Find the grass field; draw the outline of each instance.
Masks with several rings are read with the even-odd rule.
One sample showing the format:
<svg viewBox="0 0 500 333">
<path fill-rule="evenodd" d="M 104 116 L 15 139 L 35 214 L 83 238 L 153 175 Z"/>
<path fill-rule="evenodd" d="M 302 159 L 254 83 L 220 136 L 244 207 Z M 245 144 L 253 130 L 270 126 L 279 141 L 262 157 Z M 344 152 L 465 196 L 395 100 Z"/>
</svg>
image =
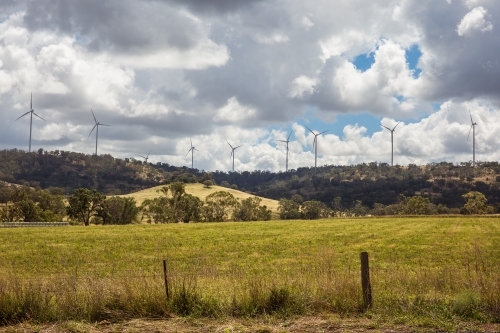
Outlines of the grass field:
<svg viewBox="0 0 500 333">
<path fill-rule="evenodd" d="M 73 319 L 92 321 L 122 316 L 131 317 L 164 316 L 170 313 L 202 317 L 310 314 L 326 312 L 358 315 L 361 311 L 359 256 L 360 251 L 369 251 L 374 305 L 366 314 L 379 316 L 395 323 L 449 329 L 453 329 L 455 321 L 499 322 L 500 315 L 500 219 L 472 217 L 420 217 L 416 218 L 379 218 L 333 219 L 314 221 L 273 221 L 267 222 L 104 226 L 53 228 L 0 229 L 0 322 L 6 323 L 25 320 L 54 321 Z M 167 259 L 172 298 L 166 302 L 162 266 L 162 259 Z"/>
</svg>

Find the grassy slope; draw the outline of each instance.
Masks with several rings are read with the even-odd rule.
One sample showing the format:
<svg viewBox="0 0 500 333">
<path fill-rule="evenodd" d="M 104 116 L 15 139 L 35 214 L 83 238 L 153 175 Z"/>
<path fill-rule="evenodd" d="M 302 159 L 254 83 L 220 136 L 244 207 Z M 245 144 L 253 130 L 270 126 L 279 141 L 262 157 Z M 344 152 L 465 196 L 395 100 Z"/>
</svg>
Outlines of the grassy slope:
<svg viewBox="0 0 500 333">
<path fill-rule="evenodd" d="M 186 184 L 185 191 L 186 189 L 186 193 L 196 196 L 203 200 L 209 195 L 215 192 L 220 191 L 225 191 L 230 193 L 238 199 L 240 200 L 245 199 L 249 197 L 255 197 L 252 195 L 247 193 L 232 189 L 219 186 L 213 186 L 210 188 L 205 188 L 203 184 L 197 183 L 195 184 Z M 146 199 L 152 199 L 159 196 L 159 195 L 156 191 L 164 186 L 162 185 L 125 195 L 122 196 L 135 198 L 139 206 Z M 261 205 L 265 205 L 274 212 L 276 212 L 278 207 L 278 201 L 261 197 L 262 200 Z"/>
</svg>

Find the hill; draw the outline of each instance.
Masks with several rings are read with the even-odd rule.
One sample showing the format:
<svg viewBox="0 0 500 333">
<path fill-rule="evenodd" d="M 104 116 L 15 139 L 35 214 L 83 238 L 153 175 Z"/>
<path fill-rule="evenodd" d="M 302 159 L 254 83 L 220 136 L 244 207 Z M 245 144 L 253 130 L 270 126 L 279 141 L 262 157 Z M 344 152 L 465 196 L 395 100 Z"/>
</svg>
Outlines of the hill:
<svg viewBox="0 0 500 333">
<path fill-rule="evenodd" d="M 347 166 L 325 165 L 316 169 L 307 167 L 287 172 L 252 171 L 230 172 L 215 171 L 210 173 L 200 170 L 173 166 L 166 163 L 146 163 L 132 158 L 120 159 L 107 155 L 95 156 L 66 151 L 45 151 L 41 148 L 36 152 L 28 153 L 16 149 L 0 151 L 0 180 L 16 184 L 45 188 L 54 187 L 62 188 L 68 195 L 79 187 L 92 188 L 108 195 L 117 195 L 130 193 L 172 182 L 199 183 L 211 178 L 218 185 L 237 188 L 242 192 L 276 200 L 298 194 L 305 200 L 319 200 L 330 206 L 334 199 L 340 197 L 344 208 L 350 208 L 360 203 L 372 209 L 377 204 L 390 205 L 398 202 L 400 195 L 410 196 L 419 195 L 428 197 L 431 203 L 444 205 L 450 208 L 461 208 L 464 202 L 462 195 L 470 191 L 479 191 L 485 195 L 489 203 L 495 205 L 496 212 L 500 211 L 500 164 L 496 162 L 479 162 L 476 167 L 468 163 L 455 164 L 446 162 L 430 163 L 426 165 L 390 166 L 386 163 L 373 162 Z"/>
<path fill-rule="evenodd" d="M 250 197 L 256 197 L 250 194 L 233 189 L 223 187 L 214 185 L 209 188 L 204 187 L 204 185 L 199 183 L 193 184 L 186 184 L 185 189 L 187 193 L 200 198 L 202 201 L 209 195 L 215 192 L 220 191 L 225 191 L 231 193 L 236 199 L 241 200 L 246 199 Z M 146 189 L 136 192 L 124 195 L 121 197 L 131 197 L 136 199 L 139 206 L 143 201 L 147 199 L 152 199 L 159 196 L 157 192 L 163 185 Z M 278 206 L 278 201 L 266 198 L 260 197 L 262 200 L 261 205 L 265 205 L 274 212 L 277 212 Z"/>
</svg>

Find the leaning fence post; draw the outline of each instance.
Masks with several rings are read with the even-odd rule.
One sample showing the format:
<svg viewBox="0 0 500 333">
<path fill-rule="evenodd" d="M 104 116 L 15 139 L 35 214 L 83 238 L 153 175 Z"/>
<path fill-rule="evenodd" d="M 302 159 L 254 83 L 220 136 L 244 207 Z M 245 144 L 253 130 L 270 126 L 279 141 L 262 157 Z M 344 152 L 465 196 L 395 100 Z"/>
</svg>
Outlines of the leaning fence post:
<svg viewBox="0 0 500 333">
<path fill-rule="evenodd" d="M 167 270 L 167 265 L 166 260 L 163 260 L 163 267 L 164 277 L 165 287 L 167 302 L 170 298 L 169 291 L 168 279 Z"/>
<path fill-rule="evenodd" d="M 360 256 L 361 264 L 361 276 L 362 288 L 364 308 L 366 309 L 372 307 L 372 293 L 370 280 L 369 269 L 369 265 L 368 252 L 361 252 Z"/>
</svg>

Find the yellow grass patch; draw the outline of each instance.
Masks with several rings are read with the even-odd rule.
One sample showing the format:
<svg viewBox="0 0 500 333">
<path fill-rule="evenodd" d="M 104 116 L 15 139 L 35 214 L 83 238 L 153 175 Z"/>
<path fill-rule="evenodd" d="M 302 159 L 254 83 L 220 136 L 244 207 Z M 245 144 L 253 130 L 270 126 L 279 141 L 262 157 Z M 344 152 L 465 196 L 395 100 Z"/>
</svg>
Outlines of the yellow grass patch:
<svg viewBox="0 0 500 333">
<path fill-rule="evenodd" d="M 200 198 L 201 200 L 205 200 L 206 197 L 211 194 L 218 191 L 225 191 L 230 193 L 236 198 L 241 201 L 250 197 L 256 197 L 256 196 L 240 191 L 224 187 L 214 185 L 207 189 L 203 184 L 196 183 L 194 184 L 185 184 L 185 189 L 187 193 Z M 161 195 L 156 191 L 160 189 L 166 185 L 161 185 L 129 194 L 121 195 L 121 197 L 132 197 L 136 199 L 138 205 L 142 204 L 144 200 L 149 199 L 153 199 Z M 278 201 L 266 198 L 258 197 L 262 199 L 261 205 L 265 205 L 274 212 L 277 212 L 278 208 Z"/>
</svg>

